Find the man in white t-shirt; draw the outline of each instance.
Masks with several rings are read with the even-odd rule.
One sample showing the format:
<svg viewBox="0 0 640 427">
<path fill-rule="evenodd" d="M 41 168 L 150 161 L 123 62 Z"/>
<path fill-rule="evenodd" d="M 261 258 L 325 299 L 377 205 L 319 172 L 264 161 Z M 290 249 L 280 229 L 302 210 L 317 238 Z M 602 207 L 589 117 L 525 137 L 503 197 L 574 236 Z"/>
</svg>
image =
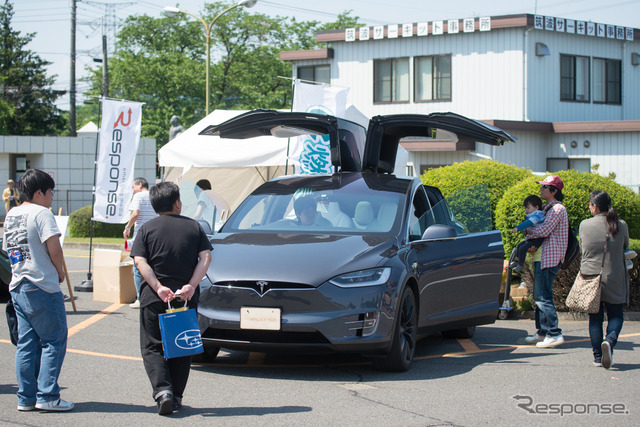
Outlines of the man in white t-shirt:
<svg viewBox="0 0 640 427">
<path fill-rule="evenodd" d="M 143 224 L 152 219 L 158 216 L 151 205 L 148 191 L 149 185 L 147 180 L 143 177 L 139 177 L 134 179 L 132 186 L 134 194 L 130 206 L 131 214 L 123 232 L 123 238 L 129 239 L 131 227 L 135 224 L 132 240 L 135 240 L 138 231 Z M 140 289 L 142 277 L 135 264 L 133 267 L 134 281 L 137 297 L 135 302 L 129 305 L 132 308 L 140 308 Z"/>
<path fill-rule="evenodd" d="M 23 200 L 22 205 L 12 208 L 5 218 L 3 248 L 7 253 L 11 264 L 12 276 L 9 288 L 18 320 L 18 338 L 15 361 L 18 386 L 18 411 L 69 411 L 74 407 L 74 403 L 60 399 L 58 380 L 66 352 L 68 330 L 64 300 L 60 285 L 65 276 L 63 267 L 64 261 L 60 238 L 61 233 L 50 210 L 54 192 L 55 184 L 50 175 L 40 170 L 28 169 L 17 184 Z"/>
</svg>

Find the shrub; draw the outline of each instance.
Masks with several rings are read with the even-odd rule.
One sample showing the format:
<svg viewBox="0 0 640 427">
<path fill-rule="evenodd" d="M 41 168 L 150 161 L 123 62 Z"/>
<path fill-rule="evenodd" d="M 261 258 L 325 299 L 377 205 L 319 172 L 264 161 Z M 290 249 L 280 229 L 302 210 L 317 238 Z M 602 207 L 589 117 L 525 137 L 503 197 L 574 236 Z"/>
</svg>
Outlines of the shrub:
<svg viewBox="0 0 640 427">
<path fill-rule="evenodd" d="M 588 206 L 590 192 L 594 190 L 604 190 L 611 196 L 614 206 L 622 219 L 626 221 L 629 228 L 629 234 L 631 238 L 640 238 L 640 197 L 628 188 L 599 175 L 572 170 L 570 171 L 561 171 L 556 173 L 563 181 L 565 185 L 563 192 L 565 197 L 563 203 L 567 210 L 571 226 L 578 229 L 581 221 L 591 217 Z M 535 183 L 543 177 L 531 177 L 511 187 L 505 192 L 496 209 L 496 227 L 501 231 L 505 248 L 505 253 L 509 255 L 514 246 L 525 237 L 522 233 L 513 234 L 509 231 L 524 219 L 523 199 L 531 194 L 540 195 L 540 185 Z"/>
<path fill-rule="evenodd" d="M 478 161 L 468 161 L 430 170 L 421 175 L 421 179 L 424 184 L 438 187 L 445 198 L 458 191 L 482 184 L 487 185 L 491 205 L 492 221 L 493 228 L 496 228 L 495 217 L 495 209 L 506 190 L 513 185 L 525 179 L 533 176 L 530 170 L 490 160 L 482 160 Z"/>
<path fill-rule="evenodd" d="M 86 206 L 71 213 L 69 221 L 69 231 L 71 237 L 90 237 L 92 210 L 92 206 Z M 103 223 L 94 221 L 93 224 L 93 237 L 122 237 L 122 233 L 124 228 L 124 224 Z"/>
</svg>

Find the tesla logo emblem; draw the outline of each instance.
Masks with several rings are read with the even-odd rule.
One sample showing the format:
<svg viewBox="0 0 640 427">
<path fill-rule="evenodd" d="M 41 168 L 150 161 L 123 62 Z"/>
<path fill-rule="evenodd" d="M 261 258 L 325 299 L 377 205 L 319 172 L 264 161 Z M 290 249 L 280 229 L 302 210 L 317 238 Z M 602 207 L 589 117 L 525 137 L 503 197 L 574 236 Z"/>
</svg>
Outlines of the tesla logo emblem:
<svg viewBox="0 0 640 427">
<path fill-rule="evenodd" d="M 260 290 L 260 294 L 264 294 L 264 291 L 267 286 L 268 286 L 268 282 L 264 281 L 259 281 L 255 283 L 259 286 Z"/>
</svg>

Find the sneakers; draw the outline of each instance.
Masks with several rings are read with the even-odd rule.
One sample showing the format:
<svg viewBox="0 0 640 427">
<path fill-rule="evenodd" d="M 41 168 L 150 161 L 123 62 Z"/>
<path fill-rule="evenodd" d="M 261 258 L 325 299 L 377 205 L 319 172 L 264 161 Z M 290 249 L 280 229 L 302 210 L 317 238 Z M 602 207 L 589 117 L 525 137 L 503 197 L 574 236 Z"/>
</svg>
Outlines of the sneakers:
<svg viewBox="0 0 640 427">
<path fill-rule="evenodd" d="M 74 406 L 74 402 L 67 401 L 60 399 L 48 402 L 40 402 L 36 403 L 35 408 L 40 410 L 47 411 L 59 411 L 59 412 L 72 410 Z"/>
<path fill-rule="evenodd" d="M 602 353 L 602 365 L 605 369 L 609 369 L 612 365 L 612 353 L 611 344 L 607 341 L 603 341 L 601 345 Z"/>
<path fill-rule="evenodd" d="M 524 269 L 524 265 L 517 265 L 513 270 L 513 272 L 519 273 L 520 272 Z"/>
<path fill-rule="evenodd" d="M 137 300 L 133 303 L 129 304 L 129 307 L 133 309 L 139 309 L 140 307 L 140 302 L 141 301 Z"/>
<path fill-rule="evenodd" d="M 20 403 L 17 407 L 17 410 L 20 411 L 31 411 L 35 410 L 35 405 L 20 405 Z"/>
<path fill-rule="evenodd" d="M 535 347 L 544 348 L 550 348 L 558 346 L 564 343 L 564 339 L 562 335 L 560 334 L 561 335 L 553 336 L 546 336 L 543 341 L 537 343 Z"/>
<path fill-rule="evenodd" d="M 541 342 L 546 338 L 536 333 L 535 333 L 531 336 L 529 336 L 524 339 L 525 342 L 529 344 L 537 344 L 535 343 Z"/>
<path fill-rule="evenodd" d="M 177 397 L 175 397 L 173 398 L 172 407 L 173 411 L 175 412 L 179 411 L 182 407 L 182 399 Z"/>
<path fill-rule="evenodd" d="M 173 412 L 173 405 L 174 401 L 171 393 L 165 393 L 157 399 L 157 409 L 159 415 L 171 415 Z"/>
</svg>

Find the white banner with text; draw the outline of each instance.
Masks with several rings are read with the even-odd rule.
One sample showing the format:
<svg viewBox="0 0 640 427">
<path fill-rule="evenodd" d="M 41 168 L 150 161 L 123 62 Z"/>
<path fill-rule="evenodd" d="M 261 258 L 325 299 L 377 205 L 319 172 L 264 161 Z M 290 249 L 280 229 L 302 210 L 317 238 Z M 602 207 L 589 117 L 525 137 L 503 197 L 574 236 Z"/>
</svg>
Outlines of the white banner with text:
<svg viewBox="0 0 640 427">
<path fill-rule="evenodd" d="M 142 103 L 123 101 L 118 101 L 102 99 L 102 118 L 99 136 L 99 149 L 96 167 L 95 198 L 93 214 L 93 220 L 108 223 L 125 223 L 129 218 L 129 209 L 132 193 L 132 184 L 134 177 L 134 165 L 141 134 L 141 123 Z"/>
</svg>

